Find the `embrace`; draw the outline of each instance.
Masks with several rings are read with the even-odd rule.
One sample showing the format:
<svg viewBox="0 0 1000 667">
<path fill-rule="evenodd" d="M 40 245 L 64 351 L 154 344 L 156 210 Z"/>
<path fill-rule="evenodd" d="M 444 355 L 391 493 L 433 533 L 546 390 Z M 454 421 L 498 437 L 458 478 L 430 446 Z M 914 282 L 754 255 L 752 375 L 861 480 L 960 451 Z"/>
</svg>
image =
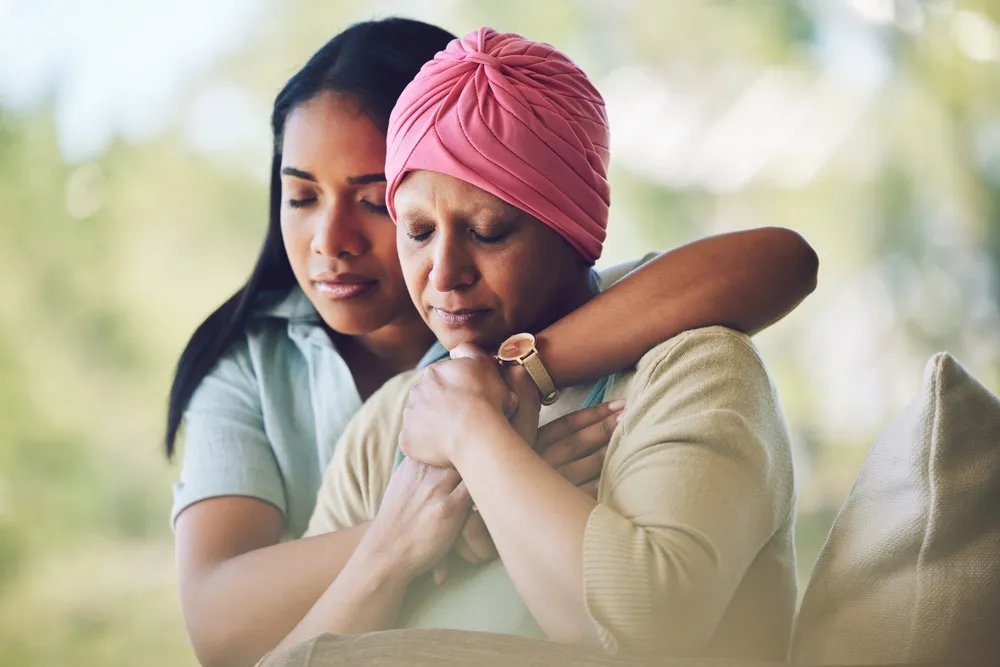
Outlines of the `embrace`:
<svg viewBox="0 0 1000 667">
<path fill-rule="evenodd" d="M 184 613 L 198 657 L 204 665 L 266 665 L 288 649 L 325 633 L 348 635 L 395 628 L 454 628 L 544 638 L 626 654 L 733 656 L 783 661 L 796 602 L 793 526 L 795 491 L 788 432 L 776 392 L 748 334 L 782 317 L 813 289 L 817 262 L 810 248 L 794 233 L 770 228 L 712 238 L 601 273 L 594 271 L 608 227 L 610 136 L 603 98 L 583 72 L 553 46 L 483 28 L 460 39 L 420 22 L 391 19 L 355 25 L 323 47 L 275 101 L 271 223 L 258 266 L 245 287 L 202 325 L 182 357 L 172 395 L 168 443 L 184 423 L 185 461 L 173 507 Z"/>
</svg>

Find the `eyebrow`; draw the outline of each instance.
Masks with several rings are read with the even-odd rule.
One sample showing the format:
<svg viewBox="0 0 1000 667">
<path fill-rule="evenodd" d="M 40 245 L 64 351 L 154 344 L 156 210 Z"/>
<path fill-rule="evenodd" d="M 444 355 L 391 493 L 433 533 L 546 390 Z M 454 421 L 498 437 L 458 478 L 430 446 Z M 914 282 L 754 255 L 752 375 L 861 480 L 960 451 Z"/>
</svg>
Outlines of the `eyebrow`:
<svg viewBox="0 0 1000 667">
<path fill-rule="evenodd" d="M 347 181 L 349 185 L 356 186 L 366 185 L 386 181 L 386 177 L 384 173 L 370 173 L 364 175 L 348 177 Z M 317 182 L 318 179 L 311 173 L 292 167 L 285 167 L 281 169 L 281 174 L 295 177 L 313 182 Z"/>
<path fill-rule="evenodd" d="M 381 182 L 386 182 L 386 177 L 384 173 L 371 173 L 353 177 L 348 177 L 347 181 L 351 185 L 364 185 Z"/>
<path fill-rule="evenodd" d="M 295 177 L 313 182 L 317 182 L 316 177 L 310 173 L 291 167 L 285 167 L 281 169 L 281 174 Z"/>
</svg>

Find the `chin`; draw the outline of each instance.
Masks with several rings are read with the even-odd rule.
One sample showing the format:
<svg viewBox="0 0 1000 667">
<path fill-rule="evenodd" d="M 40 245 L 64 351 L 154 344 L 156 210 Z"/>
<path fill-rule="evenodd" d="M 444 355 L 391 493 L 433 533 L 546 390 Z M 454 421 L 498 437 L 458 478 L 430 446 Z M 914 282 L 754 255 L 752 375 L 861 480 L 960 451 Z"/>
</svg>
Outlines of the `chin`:
<svg viewBox="0 0 1000 667">
<path fill-rule="evenodd" d="M 329 312 L 329 309 L 323 309 L 327 312 L 319 311 L 321 319 L 334 331 L 343 335 L 356 336 L 370 333 L 376 331 L 386 324 L 381 318 L 373 317 L 371 312 L 363 313 L 345 312 L 341 309 L 337 309 L 337 312 Z"/>
<path fill-rule="evenodd" d="M 450 329 L 446 330 L 435 330 L 434 334 L 446 349 L 451 350 L 462 344 L 472 344 L 492 354 L 498 349 L 500 344 L 509 336 L 497 334 L 490 332 L 482 332 Z"/>
</svg>

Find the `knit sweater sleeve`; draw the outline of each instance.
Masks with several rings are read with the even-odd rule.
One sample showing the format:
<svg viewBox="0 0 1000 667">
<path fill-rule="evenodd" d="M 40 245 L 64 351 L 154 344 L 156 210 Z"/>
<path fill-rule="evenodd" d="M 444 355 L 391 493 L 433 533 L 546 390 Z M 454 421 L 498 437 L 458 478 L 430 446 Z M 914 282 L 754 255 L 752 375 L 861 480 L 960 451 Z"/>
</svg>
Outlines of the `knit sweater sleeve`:
<svg viewBox="0 0 1000 667">
<path fill-rule="evenodd" d="M 606 649 L 615 652 L 693 654 L 708 644 L 739 584 L 759 551 L 785 521 L 795 498 L 787 429 L 772 385 L 749 339 L 727 329 L 715 327 L 681 334 L 644 356 L 628 389 L 625 419 L 610 446 L 598 504 L 588 519 L 584 544 L 584 582 L 587 607 Z"/>
</svg>

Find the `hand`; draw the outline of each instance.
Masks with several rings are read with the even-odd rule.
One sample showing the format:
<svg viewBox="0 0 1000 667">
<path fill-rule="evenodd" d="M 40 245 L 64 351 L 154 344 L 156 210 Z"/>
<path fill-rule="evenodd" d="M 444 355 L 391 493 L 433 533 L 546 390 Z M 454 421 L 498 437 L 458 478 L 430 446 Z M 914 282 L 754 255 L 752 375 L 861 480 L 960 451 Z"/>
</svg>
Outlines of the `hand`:
<svg viewBox="0 0 1000 667">
<path fill-rule="evenodd" d="M 448 553 L 471 510 L 471 499 L 457 472 L 453 469 L 436 468 L 407 458 L 395 470 L 389 482 L 380 507 L 359 548 L 364 547 L 375 558 L 388 558 L 387 567 L 401 569 L 412 578 L 429 570 Z"/>
<path fill-rule="evenodd" d="M 538 429 L 534 448 L 543 459 L 569 481 L 596 499 L 599 480 L 609 442 L 624 408 L 624 401 L 619 400 L 567 414 Z M 460 557 L 473 565 L 491 561 L 499 556 L 480 514 L 473 512 L 468 518 L 455 543 L 455 550 Z"/>
<path fill-rule="evenodd" d="M 478 427 L 492 416 L 505 422 L 515 411 L 518 396 L 510 391 L 500 375 L 500 367 L 493 357 L 470 345 L 464 345 L 452 352 L 453 359 L 439 362 L 425 369 L 420 379 L 411 389 L 403 416 L 403 424 L 399 439 L 399 447 L 407 456 L 431 465 L 441 467 L 451 467 L 451 453 L 461 446 Z"/>
<path fill-rule="evenodd" d="M 503 378 L 514 395 L 514 409 L 513 414 L 509 414 L 511 425 L 526 444 L 535 442 L 538 431 L 538 421 L 541 404 L 541 397 L 537 386 L 525 368 L 519 364 L 503 365 L 501 372 Z M 461 350 L 461 345 L 453 354 Z"/>
<path fill-rule="evenodd" d="M 535 441 L 535 449 L 545 461 L 569 481 L 596 499 L 599 481 L 607 451 L 613 433 L 622 416 L 625 405 L 624 400 L 617 400 L 570 413 L 540 428 Z"/>
</svg>

